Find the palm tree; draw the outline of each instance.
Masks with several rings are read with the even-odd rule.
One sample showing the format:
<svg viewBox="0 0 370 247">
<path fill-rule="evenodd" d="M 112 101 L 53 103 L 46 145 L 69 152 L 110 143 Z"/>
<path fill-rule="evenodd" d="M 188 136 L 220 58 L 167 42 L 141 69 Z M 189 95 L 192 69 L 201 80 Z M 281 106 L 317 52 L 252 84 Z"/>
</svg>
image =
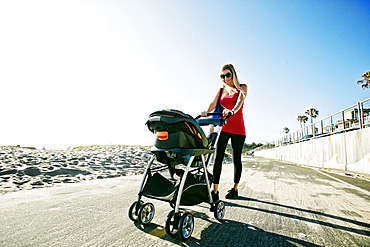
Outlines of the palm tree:
<svg viewBox="0 0 370 247">
<path fill-rule="evenodd" d="M 290 131 L 289 128 L 285 127 L 283 128 L 283 132 L 287 135 L 289 132 Z M 288 141 L 290 138 L 291 137 L 285 136 L 284 137 L 284 144 L 286 144 L 290 141 Z"/>
<path fill-rule="evenodd" d="M 297 117 L 297 119 L 300 123 L 301 129 L 302 129 L 302 121 L 303 123 L 303 128 L 305 128 L 305 123 L 307 122 L 308 118 L 308 117 L 304 115 L 301 115 Z M 304 134 L 302 130 L 302 137 L 303 135 L 307 135 L 306 134 L 305 132 Z"/>
<path fill-rule="evenodd" d="M 301 115 L 297 117 L 297 121 L 301 122 L 300 123 L 300 127 L 302 128 L 302 121 L 304 124 L 304 128 L 305 126 L 306 121 L 307 123 L 308 117 L 304 115 Z"/>
<path fill-rule="evenodd" d="M 370 78 L 370 71 L 367 72 L 362 75 L 363 79 L 362 80 L 358 80 L 357 83 L 358 84 L 363 84 L 361 85 L 363 89 L 368 88 L 369 88 L 370 91 L 370 80 L 369 82 Z"/>
<path fill-rule="evenodd" d="M 313 122 L 313 118 L 315 118 L 319 115 L 319 111 L 313 108 L 309 108 L 311 109 L 306 110 L 305 114 L 311 117 L 312 132 L 314 136 Z"/>
<path fill-rule="evenodd" d="M 313 118 L 315 118 L 319 115 L 319 111 L 313 108 L 309 108 L 311 109 L 306 110 L 305 114 L 311 117 L 311 125 L 313 122 Z"/>
</svg>

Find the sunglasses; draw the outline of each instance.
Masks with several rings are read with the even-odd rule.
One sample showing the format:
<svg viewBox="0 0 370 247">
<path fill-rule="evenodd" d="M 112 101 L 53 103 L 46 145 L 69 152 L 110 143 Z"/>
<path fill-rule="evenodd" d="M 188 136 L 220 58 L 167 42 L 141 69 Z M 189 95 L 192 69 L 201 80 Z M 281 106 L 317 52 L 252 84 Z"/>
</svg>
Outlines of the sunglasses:
<svg viewBox="0 0 370 247">
<path fill-rule="evenodd" d="M 223 74 L 220 75 L 221 79 L 225 79 L 225 75 L 228 79 L 231 75 L 232 77 L 232 73 L 228 72 L 229 73 Z"/>
</svg>

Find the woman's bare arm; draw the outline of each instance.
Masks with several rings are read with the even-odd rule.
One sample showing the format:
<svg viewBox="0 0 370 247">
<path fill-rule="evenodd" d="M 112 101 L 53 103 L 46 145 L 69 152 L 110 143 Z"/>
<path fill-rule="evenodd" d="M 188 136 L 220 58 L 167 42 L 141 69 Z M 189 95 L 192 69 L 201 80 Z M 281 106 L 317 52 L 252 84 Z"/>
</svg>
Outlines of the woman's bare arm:
<svg viewBox="0 0 370 247">
<path fill-rule="evenodd" d="M 243 92 L 240 93 L 236 103 L 233 109 L 232 110 L 234 114 L 241 108 L 245 99 L 247 95 L 247 85 L 243 84 L 241 84 L 241 89 L 242 87 Z"/>
</svg>

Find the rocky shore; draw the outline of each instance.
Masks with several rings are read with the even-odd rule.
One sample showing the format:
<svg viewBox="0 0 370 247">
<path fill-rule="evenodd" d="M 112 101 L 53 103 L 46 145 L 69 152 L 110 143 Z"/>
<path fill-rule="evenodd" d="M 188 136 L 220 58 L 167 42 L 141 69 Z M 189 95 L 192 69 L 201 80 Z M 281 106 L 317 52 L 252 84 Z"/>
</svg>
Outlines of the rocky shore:
<svg viewBox="0 0 370 247">
<path fill-rule="evenodd" d="M 81 147 L 70 150 L 59 151 L 55 150 L 41 150 L 28 148 L 0 146 L 0 191 L 1 193 L 19 190 L 54 186 L 55 184 L 68 183 L 74 183 L 88 180 L 109 178 L 132 175 L 142 174 L 146 167 L 152 155 L 149 147 L 115 145 L 113 146 L 93 146 Z M 156 166 L 163 165 L 157 162 Z"/>
</svg>

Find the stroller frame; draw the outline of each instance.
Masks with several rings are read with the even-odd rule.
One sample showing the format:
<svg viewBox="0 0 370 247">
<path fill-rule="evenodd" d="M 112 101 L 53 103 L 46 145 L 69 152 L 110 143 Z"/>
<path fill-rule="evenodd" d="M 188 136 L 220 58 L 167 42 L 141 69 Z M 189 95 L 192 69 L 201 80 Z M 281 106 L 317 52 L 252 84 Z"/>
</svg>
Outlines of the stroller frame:
<svg viewBox="0 0 370 247">
<path fill-rule="evenodd" d="M 219 200 L 215 202 L 212 197 L 211 190 L 211 183 L 207 168 L 214 163 L 214 153 L 222 128 L 226 123 L 228 116 L 224 119 L 212 118 L 206 118 L 200 119 L 201 116 L 197 116 L 196 123 L 200 126 L 212 124 L 220 127 L 217 133 L 212 133 L 213 141 L 208 139 L 209 144 L 207 148 L 160 148 L 154 146 L 150 149 L 153 154 L 144 172 L 140 185 L 137 200 L 131 206 L 129 210 L 129 216 L 131 220 L 138 221 L 144 225 L 149 224 L 154 217 L 155 209 L 152 203 L 144 203 L 141 197 L 146 197 L 169 202 L 173 210 L 168 214 L 165 228 L 168 235 L 173 237 L 178 234 L 183 241 L 189 239 L 193 231 L 194 225 L 194 220 L 192 214 L 186 212 L 181 216 L 180 206 L 189 206 L 199 204 L 182 204 L 183 194 L 189 173 L 195 162 L 199 164 L 194 170 L 203 171 L 205 183 L 207 190 L 207 201 L 202 201 L 210 204 L 210 211 L 213 211 L 216 219 L 220 221 L 224 217 L 225 211 L 225 205 L 223 201 Z M 176 174 L 180 177 L 180 180 L 167 180 L 173 183 L 173 188 L 169 183 L 170 190 L 170 194 L 158 195 L 153 195 L 149 193 L 144 193 L 152 177 L 152 172 L 158 173 L 158 169 L 155 170 L 151 168 L 159 152 L 174 154 L 181 154 L 182 160 L 188 160 L 185 169 L 181 175 Z M 161 121 L 161 117 L 151 117 L 150 121 Z M 209 113 L 208 116 L 213 115 L 222 115 L 219 113 Z M 205 184 L 199 182 L 199 185 Z M 170 166 L 168 164 L 163 167 Z M 206 155 L 208 156 L 206 162 Z"/>
<path fill-rule="evenodd" d="M 186 179 L 192 164 L 196 156 L 191 156 L 188 163 L 187 164 L 184 173 L 181 178 L 178 190 L 179 191 L 177 195 L 175 207 L 175 213 L 179 213 L 180 202 Z M 138 195 L 137 201 L 140 201 L 143 195 L 142 191 L 143 192 L 147 178 L 149 171 L 150 173 L 150 168 L 154 161 L 156 156 L 153 154 L 144 172 L 144 174 L 142 178 Z M 208 177 L 208 173 L 204 172 L 205 176 L 206 184 L 208 189 L 209 203 L 211 204 L 213 203 L 211 194 L 211 190 L 209 189 L 211 184 Z M 206 165 L 205 157 L 204 154 L 201 154 L 201 160 L 203 171 L 205 171 L 206 171 L 209 165 Z M 214 154 L 212 152 L 209 161 L 210 164 L 211 159 Z M 157 198 L 153 198 L 155 199 L 162 200 L 158 198 Z"/>
</svg>

